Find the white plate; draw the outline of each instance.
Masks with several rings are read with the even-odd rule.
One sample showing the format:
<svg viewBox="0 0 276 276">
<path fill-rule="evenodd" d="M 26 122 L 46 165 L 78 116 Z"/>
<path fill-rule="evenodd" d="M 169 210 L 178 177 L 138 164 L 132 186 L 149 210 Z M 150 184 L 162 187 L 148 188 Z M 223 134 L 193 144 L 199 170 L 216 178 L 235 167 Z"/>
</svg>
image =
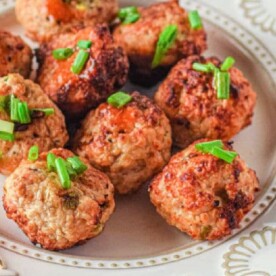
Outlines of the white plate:
<svg viewBox="0 0 276 276">
<path fill-rule="evenodd" d="M 37 248 L 31 244 L 15 223 L 5 218 L 5 214 L 1 203 L 0 214 L 0 245 L 5 248 L 30 257 L 55 263 L 80 267 L 108 268 L 112 269 L 119 268 L 141 267 L 161 264 L 189 257 L 205 251 L 223 242 L 224 241 L 208 242 L 194 242 L 186 235 L 168 225 L 155 211 L 154 207 L 150 204 L 145 185 L 138 193 L 130 196 L 116 198 L 117 208 L 107 225 L 104 231 L 100 236 L 89 241 L 84 245 L 61 252 L 51 252 Z M 276 194 L 276 182 L 274 177 L 276 170 L 276 132 L 274 121 L 276 117 L 276 91 L 273 79 L 276 79 L 276 62 L 274 58 L 260 41 L 238 24 L 228 17 L 205 5 L 192 1 L 185 0 L 180 3 L 188 9 L 198 9 L 203 18 L 208 35 L 209 51 L 204 55 L 216 55 L 223 58 L 229 55 L 234 56 L 237 61 L 237 65 L 249 79 L 258 95 L 258 99 L 253 124 L 234 138 L 235 148 L 247 162 L 249 166 L 256 170 L 263 190 L 258 194 L 255 206 L 242 222 L 240 229 L 235 230 L 233 234 L 240 232 L 261 215 L 273 200 Z M 3 13 L 3 1 L 0 0 L 0 14 L 2 12 L 0 19 L 0 25 L 5 29 L 22 35 L 23 31 L 16 21 L 13 11 Z M 128 5 L 143 4 L 150 1 L 133 1 L 121 1 L 121 5 Z M 144 90 L 128 84 L 125 89 L 129 91 L 135 88 L 145 93 Z M 151 95 L 154 90 L 146 92 Z M 5 177 L 0 177 L 2 183 Z"/>
</svg>

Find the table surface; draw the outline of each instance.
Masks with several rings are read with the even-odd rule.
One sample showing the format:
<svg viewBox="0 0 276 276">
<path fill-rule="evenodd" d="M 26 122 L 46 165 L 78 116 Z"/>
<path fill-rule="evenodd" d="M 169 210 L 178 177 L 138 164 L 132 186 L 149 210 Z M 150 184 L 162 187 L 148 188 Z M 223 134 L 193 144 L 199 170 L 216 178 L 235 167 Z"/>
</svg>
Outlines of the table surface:
<svg viewBox="0 0 276 276">
<path fill-rule="evenodd" d="M 6 265 L 10 270 L 15 271 L 21 276 L 26 276 L 35 275 L 46 276 L 65 275 L 69 276 L 76 275 L 84 276 L 93 274 L 94 276 L 103 275 L 121 276 L 128 275 L 139 275 L 143 274 L 149 276 L 164 275 L 168 276 L 189 275 L 225 275 L 225 271 L 222 266 L 223 260 L 223 253 L 226 253 L 231 245 L 238 241 L 241 236 L 245 236 L 255 230 L 261 230 L 264 226 L 269 225 L 276 226 L 276 204 L 275 200 L 271 207 L 248 228 L 243 231 L 238 235 L 217 247 L 194 257 L 171 263 L 159 266 L 139 269 L 126 270 L 106 270 L 88 269 L 69 267 L 53 264 L 32 259 L 13 253 L 0 247 L 0 255 Z M 257 24 L 253 24 L 253 18 L 250 18 L 250 14 L 246 16 L 244 11 L 241 6 L 242 0 L 222 1 L 224 0 L 200 0 L 200 2 L 205 2 L 231 17 L 240 23 L 249 30 L 263 42 L 276 58 L 276 0 L 245 0 L 242 2 L 257 2 L 264 6 L 275 20 L 274 24 L 270 29 L 264 30 L 266 28 L 262 24 L 261 20 L 257 20 Z M 0 275 L 11 275 L 6 273 L 0 270 Z"/>
</svg>

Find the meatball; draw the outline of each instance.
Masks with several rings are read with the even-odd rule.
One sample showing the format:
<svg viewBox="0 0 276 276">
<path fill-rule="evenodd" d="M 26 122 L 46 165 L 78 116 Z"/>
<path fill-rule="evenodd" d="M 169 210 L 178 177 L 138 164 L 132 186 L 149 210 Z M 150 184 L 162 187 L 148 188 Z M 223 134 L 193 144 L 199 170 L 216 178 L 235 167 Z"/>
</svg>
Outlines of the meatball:
<svg viewBox="0 0 276 276">
<path fill-rule="evenodd" d="M 0 77 L 4 76 L 10 73 L 20 73 L 23 77 L 28 78 L 30 74 L 31 70 L 32 60 L 33 56 L 31 48 L 18 36 L 15 36 L 10 33 L 0 30 Z"/>
<path fill-rule="evenodd" d="M 214 57 L 206 59 L 198 56 L 192 56 L 185 60 L 181 60 L 170 72 L 158 89 L 155 95 L 155 101 L 164 111 L 170 120 L 175 145 L 184 148 L 192 142 L 201 138 L 219 139 L 228 140 L 245 127 L 251 124 L 253 114 L 253 110 L 256 102 L 256 95 L 247 79 L 244 76 L 236 67 L 229 70 L 231 80 L 230 91 L 230 98 L 226 100 L 217 99 L 217 93 L 213 86 L 213 74 L 194 71 L 191 66 L 195 62 L 206 63 L 210 62 L 217 66 L 221 63 L 218 59 Z"/>
<path fill-rule="evenodd" d="M 57 173 L 47 169 L 47 153 L 43 153 L 35 162 L 25 160 L 20 165 L 5 181 L 4 190 L 3 202 L 8 218 L 13 219 L 34 244 L 40 244 L 43 248 L 51 250 L 62 250 L 84 242 L 87 240 L 96 236 L 102 232 L 105 222 L 108 220 L 114 209 L 114 188 L 107 176 L 89 165 L 86 171 L 71 181 L 71 188 L 63 190 Z M 53 149 L 51 152 L 57 156 L 65 159 L 74 155 L 66 149 Z"/>
<path fill-rule="evenodd" d="M 237 227 L 244 216 L 252 207 L 254 202 L 254 192 L 258 191 L 259 185 L 255 172 L 247 167 L 238 155 L 231 164 L 229 164 L 213 155 L 202 153 L 195 148 L 195 144 L 206 140 L 200 140 L 195 142 L 185 149 L 173 156 L 168 164 L 159 175 L 156 176 L 149 187 L 150 199 L 157 209 L 158 213 L 165 218 L 168 223 L 176 227 L 189 235 L 194 239 L 211 240 L 223 238 L 225 236 L 231 234 L 231 230 Z M 224 149 L 231 150 L 232 148 L 229 143 L 224 143 Z"/>
<path fill-rule="evenodd" d="M 38 82 L 42 88 L 59 107 L 64 111 L 65 115 L 71 118 L 80 117 L 92 108 L 97 106 L 98 104 L 106 99 L 108 95 L 124 85 L 127 79 L 128 67 L 128 61 L 123 49 L 115 44 L 111 35 L 106 25 L 98 25 L 94 28 L 89 27 L 75 32 L 75 33 L 59 35 L 49 43 L 42 46 L 39 51 L 38 55 L 40 66 L 38 74 Z M 60 48 L 75 48 L 79 40 L 89 40 L 93 43 L 89 51 L 90 55 L 84 68 L 80 74 L 75 74 L 70 69 L 78 53 L 77 48 L 74 54 L 65 60 L 56 60 L 52 54 L 52 50 Z"/>
<path fill-rule="evenodd" d="M 132 101 L 120 109 L 112 106 L 106 103 L 101 104 L 97 109 L 90 112 L 83 122 L 74 139 L 74 151 L 79 155 L 87 159 L 92 165 L 106 173 L 110 178 L 116 189 L 120 194 L 125 194 L 137 190 L 141 184 L 148 180 L 164 166 L 168 161 L 170 157 L 171 141 L 171 131 L 169 122 L 162 110 L 153 104 L 151 100 L 137 92 L 131 93 Z"/>
<path fill-rule="evenodd" d="M 45 1 L 37 0 L 17 0 L 15 8 L 17 19 L 24 27 L 28 36 L 37 41 L 42 42 L 48 41 L 55 35 L 70 31 L 73 27 L 82 27 L 93 26 L 99 23 L 110 23 L 116 16 L 118 8 L 117 0 L 49 0 Z"/>
<path fill-rule="evenodd" d="M 130 62 L 130 79 L 134 82 L 143 85 L 152 85 L 162 78 L 171 66 L 184 57 L 195 54 L 201 54 L 207 48 L 206 41 L 206 35 L 204 29 L 192 30 L 188 18 L 188 14 L 183 8 L 179 6 L 178 1 L 172 1 L 154 4 L 147 7 L 142 7 L 138 8 L 140 15 L 140 19 L 134 23 L 130 24 L 121 24 L 115 28 L 113 35 L 116 42 L 120 44 L 126 51 Z M 151 66 L 160 33 L 169 25 L 176 25 L 178 29 L 176 38 L 174 42 L 162 59 L 160 65 L 153 70 Z"/>
<path fill-rule="evenodd" d="M 54 108 L 54 114 L 47 116 L 41 111 L 32 112 L 32 121 L 28 124 L 23 124 L 15 123 L 15 138 L 13 142 L 9 141 L 0 140 L 0 150 L 1 154 L 0 163 L 0 172 L 7 175 L 13 172 L 24 158 L 27 157 L 30 147 L 35 144 L 39 147 L 40 152 L 47 151 L 55 147 L 63 147 L 66 143 L 68 139 L 64 116 L 56 106 L 41 89 L 38 85 L 29 80 L 24 80 L 19 74 L 11 74 L 6 77 L 0 79 L 0 97 L 3 98 L 3 96 L 8 97 L 12 95 L 16 96 L 19 100 L 27 102 L 29 109 Z M 5 110 L 1 109 L 0 115 L 0 119 L 6 121 L 11 121 L 8 108 Z"/>
</svg>

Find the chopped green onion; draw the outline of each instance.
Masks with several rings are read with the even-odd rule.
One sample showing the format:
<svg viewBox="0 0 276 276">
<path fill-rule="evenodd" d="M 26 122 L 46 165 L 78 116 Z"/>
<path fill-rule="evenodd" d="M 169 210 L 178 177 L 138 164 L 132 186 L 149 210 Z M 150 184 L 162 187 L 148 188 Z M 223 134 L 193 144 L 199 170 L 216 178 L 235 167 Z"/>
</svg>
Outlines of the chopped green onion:
<svg viewBox="0 0 276 276">
<path fill-rule="evenodd" d="M 220 140 L 216 140 L 212 141 L 195 144 L 195 148 L 200 151 L 204 153 L 208 153 L 221 159 L 227 162 L 228 163 L 232 163 L 235 158 L 238 154 L 236 152 L 224 150 L 223 147 L 223 142 Z"/>
<path fill-rule="evenodd" d="M 92 43 L 91 41 L 87 40 L 79 40 L 77 44 L 80 49 L 85 49 L 83 50 L 88 49 L 91 47 Z"/>
<path fill-rule="evenodd" d="M 30 113 L 29 108 L 28 110 L 28 106 L 26 102 L 19 102 L 18 105 L 18 111 L 19 119 L 20 123 L 25 124 L 27 124 L 31 122 Z"/>
<path fill-rule="evenodd" d="M 76 74 L 80 74 L 89 58 L 89 53 L 81 49 L 78 53 L 71 68 L 71 71 Z"/>
<path fill-rule="evenodd" d="M 52 54 L 55 59 L 60 60 L 64 60 L 68 58 L 74 53 L 73 49 L 69 48 L 58 48 L 60 49 L 56 49 L 52 51 Z"/>
<path fill-rule="evenodd" d="M 0 131 L 0 140 L 8 141 L 12 141 L 10 142 L 14 141 L 15 137 L 14 138 L 14 134 L 9 133 Z"/>
<path fill-rule="evenodd" d="M 39 149 L 37 145 L 32 146 L 29 150 L 28 156 L 28 160 L 32 161 L 36 161 L 38 159 L 39 153 Z"/>
<path fill-rule="evenodd" d="M 190 11 L 188 15 L 189 20 L 191 28 L 197 30 L 202 28 L 202 21 L 200 16 L 197 10 L 192 10 L 194 11 Z"/>
<path fill-rule="evenodd" d="M 0 111 L 5 111 L 5 109 L 6 109 L 8 104 L 7 104 L 9 97 L 10 96 L 0 96 Z"/>
<path fill-rule="evenodd" d="M 211 67 L 210 64 L 203 64 L 195 62 L 195 63 L 192 64 L 193 71 L 194 70 L 201 72 L 210 73 L 213 71 L 212 65 Z"/>
<path fill-rule="evenodd" d="M 14 123 L 2 120 L 0 120 L 0 131 L 3 132 L 11 134 L 13 134 L 14 130 Z"/>
<path fill-rule="evenodd" d="M 128 24 L 136 22 L 140 17 L 140 14 L 139 13 L 135 13 L 133 14 L 129 14 L 123 22 L 123 24 Z"/>
<path fill-rule="evenodd" d="M 9 76 L 4 76 L 3 78 L 4 82 L 7 82 L 9 78 Z"/>
<path fill-rule="evenodd" d="M 223 142 L 220 140 L 214 140 L 212 141 L 204 142 L 196 144 L 195 147 L 196 149 L 201 151 L 205 153 L 210 153 L 214 147 L 218 147 L 222 148 L 223 146 Z"/>
<path fill-rule="evenodd" d="M 59 157 L 55 159 L 55 165 L 61 184 L 64 189 L 69 189 L 71 187 L 71 183 L 68 171 L 67 171 L 65 163 L 65 160 Z"/>
<path fill-rule="evenodd" d="M 56 167 L 55 166 L 55 162 L 56 158 L 55 154 L 51 153 L 48 153 L 47 156 L 47 164 L 48 170 L 53 171 L 55 171 Z"/>
<path fill-rule="evenodd" d="M 72 164 L 70 162 L 66 161 L 65 163 L 67 171 L 68 171 L 70 178 L 73 178 L 77 176 L 77 172 L 73 169 Z"/>
<path fill-rule="evenodd" d="M 212 150 L 211 154 L 227 162 L 228 163 L 232 163 L 234 159 L 235 159 L 238 154 L 236 152 L 228 151 L 218 147 L 214 147 Z"/>
<path fill-rule="evenodd" d="M 236 60 L 232 57 L 230 56 L 226 58 L 222 64 L 220 68 L 221 70 L 222 71 L 227 71 L 234 65 L 235 61 Z"/>
<path fill-rule="evenodd" d="M 131 6 L 129 7 L 121 8 L 119 11 L 118 16 L 120 20 L 123 24 L 128 24 L 136 22 L 140 17 L 139 11 L 138 11 L 137 7 L 133 6 Z"/>
<path fill-rule="evenodd" d="M 67 160 L 71 165 L 73 169 L 78 173 L 76 174 L 80 174 L 84 172 L 87 168 L 87 166 L 76 156 L 72 157 L 67 158 Z"/>
<path fill-rule="evenodd" d="M 132 97 L 126 93 L 121 91 L 119 91 L 109 97 L 107 100 L 108 103 L 113 106 L 117 108 L 121 108 L 122 107 L 128 103 L 132 100 Z"/>
<path fill-rule="evenodd" d="M 214 71 L 219 70 L 213 63 L 209 62 L 207 64 L 211 72 L 216 72 Z"/>
<path fill-rule="evenodd" d="M 133 6 L 128 6 L 130 7 L 125 7 L 120 9 L 118 13 L 118 16 L 120 20 L 124 20 L 127 16 L 129 14 L 137 13 L 138 11 L 137 7 Z"/>
<path fill-rule="evenodd" d="M 10 100 L 10 116 L 11 120 L 15 122 L 19 122 L 20 121 L 19 118 L 18 110 L 18 106 L 20 102 L 19 98 L 18 100 L 14 95 L 11 95 Z"/>
<path fill-rule="evenodd" d="M 155 54 L 152 63 L 151 67 L 154 68 L 156 68 L 160 63 L 162 59 L 168 50 L 174 42 L 176 38 L 178 29 L 176 25 L 168 25 L 161 33 L 159 37 L 155 51 Z"/>
<path fill-rule="evenodd" d="M 215 80 L 217 93 L 217 98 L 220 99 L 229 99 L 230 95 L 230 74 L 227 72 L 217 72 L 215 76 Z"/>
<path fill-rule="evenodd" d="M 32 111 L 40 111 L 42 112 L 47 116 L 54 114 L 55 112 L 54 108 L 36 108 L 31 110 Z"/>
</svg>

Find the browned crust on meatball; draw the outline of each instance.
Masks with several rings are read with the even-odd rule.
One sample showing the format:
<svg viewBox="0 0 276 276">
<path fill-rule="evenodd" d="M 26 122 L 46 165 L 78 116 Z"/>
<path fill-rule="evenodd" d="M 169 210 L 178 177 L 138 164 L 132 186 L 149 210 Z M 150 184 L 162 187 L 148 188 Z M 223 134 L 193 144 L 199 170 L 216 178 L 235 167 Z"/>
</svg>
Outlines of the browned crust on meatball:
<svg viewBox="0 0 276 276">
<path fill-rule="evenodd" d="M 154 4 L 147 7 L 139 7 L 140 19 L 134 23 L 130 24 L 121 24 L 115 28 L 113 35 L 116 42 L 120 44 L 125 50 L 129 58 L 130 64 L 130 76 L 134 82 L 143 84 L 153 78 L 157 80 L 159 74 L 164 75 L 165 72 L 178 61 L 182 58 L 195 54 L 200 54 L 207 48 L 206 39 L 206 34 L 204 29 L 196 30 L 191 30 L 188 18 L 188 14 L 184 9 L 179 6 L 178 1 L 169 1 L 167 2 Z M 159 36 L 163 29 L 170 24 L 175 24 L 178 28 L 178 33 L 175 41 L 163 58 L 160 64 L 161 65 L 152 71 L 151 66 Z"/>
<path fill-rule="evenodd" d="M 41 89 L 38 85 L 29 80 L 24 80 L 19 74 L 10 74 L 5 78 L 0 78 L 0 96 L 14 95 L 22 101 L 27 101 L 29 109 L 38 108 L 54 108 L 54 114 L 49 116 L 44 116 L 43 113 L 35 118 L 33 118 L 31 123 L 27 125 L 20 125 L 16 124 L 15 131 L 15 141 L 12 142 L 0 140 L 0 149 L 2 156 L 0 159 L 0 172 L 7 175 L 13 172 L 22 160 L 27 157 L 30 147 L 34 145 L 38 146 L 40 152 L 47 151 L 55 147 L 63 147 L 66 143 L 68 139 L 64 116 L 57 107 Z M 10 114 L 4 111 L 0 111 L 0 120 L 10 121 Z"/>
<path fill-rule="evenodd" d="M 247 167 L 245 163 L 238 155 L 231 165 L 209 154 L 205 154 L 196 150 L 195 144 L 206 140 L 197 140 L 187 148 L 173 156 L 168 164 L 159 175 L 155 177 L 150 186 L 149 190 L 151 201 L 156 207 L 159 214 L 164 217 L 169 224 L 188 234 L 194 239 L 212 240 L 219 239 L 231 234 L 231 230 L 238 227 L 239 223 L 247 212 L 252 208 L 254 201 L 254 192 L 258 191 L 259 185 L 255 172 Z M 224 148 L 228 150 L 233 150 L 229 144 L 224 143 Z"/>
<path fill-rule="evenodd" d="M 4 188 L 3 204 L 8 217 L 16 222 L 34 244 L 40 244 L 43 248 L 51 250 L 59 250 L 66 249 L 81 243 L 98 235 L 103 229 L 104 225 L 114 210 L 114 189 L 112 184 L 106 175 L 87 164 L 88 168 L 84 173 L 77 177 L 71 182 L 72 186 L 69 190 L 62 189 L 58 176 L 55 172 L 49 172 L 47 169 L 46 153 L 40 155 L 38 161 L 32 162 L 25 160 L 20 165 L 6 180 Z M 63 149 L 55 149 L 51 151 L 58 157 L 67 158 L 74 155 L 70 151 Z"/>
<path fill-rule="evenodd" d="M 14 36 L 14 35 L 8 32 L 0 30 L 0 77 L 4 76 L 10 73 L 20 73 L 23 77 L 28 78 L 30 74 L 31 70 L 32 60 L 33 56 L 31 48 L 18 36 Z"/>
<path fill-rule="evenodd" d="M 120 109 L 114 107 L 106 103 L 101 104 L 97 109 L 90 112 L 83 122 L 74 139 L 74 151 L 81 156 L 89 161 L 92 165 L 106 173 L 110 178 L 116 189 L 119 193 L 124 194 L 137 190 L 142 184 L 163 168 L 170 158 L 171 140 L 171 129 L 167 118 L 160 108 L 153 104 L 151 100 L 135 91 L 132 95 L 132 101 Z"/>
<path fill-rule="evenodd" d="M 116 16 L 118 9 L 118 4 L 117 0 L 96 0 L 92 1 L 86 0 L 82 1 L 86 6 L 88 8 L 77 8 L 77 1 L 71 1 L 55 0 L 17 0 L 15 8 L 17 19 L 25 29 L 28 36 L 34 40 L 41 42 L 48 42 L 54 35 L 70 32 L 72 28 L 94 26 L 100 23 L 110 23 Z"/>
<path fill-rule="evenodd" d="M 109 94 L 118 89 L 125 84 L 127 78 L 128 68 L 128 61 L 123 49 L 115 44 L 111 35 L 106 25 L 97 25 L 96 27 L 77 30 L 73 33 L 69 34 L 65 34 L 58 36 L 49 43 L 42 46 L 38 53 L 38 57 L 40 65 L 38 73 L 38 82 L 42 88 L 59 107 L 64 111 L 65 115 L 71 118 L 83 116 L 87 111 L 96 106 L 107 98 Z M 71 67 L 77 55 L 77 50 L 70 58 L 61 61 L 55 59 L 52 55 L 52 50 L 59 48 L 74 48 L 77 44 L 79 40 L 91 40 L 92 44 L 90 51 L 90 57 L 80 75 L 75 74 L 71 71 Z"/>
<path fill-rule="evenodd" d="M 217 93 L 213 86 L 213 75 L 209 73 L 204 73 L 193 70 L 191 65 L 195 62 L 206 63 L 211 62 L 217 66 L 221 64 L 220 60 L 214 57 L 205 59 L 204 57 L 196 56 L 192 56 L 182 60 L 176 65 L 172 69 L 167 77 L 160 86 L 157 91 L 154 98 L 156 103 L 162 108 L 170 120 L 172 128 L 174 141 L 175 145 L 183 148 L 197 139 L 204 138 L 229 140 L 242 129 L 251 124 L 254 109 L 256 101 L 256 95 L 247 79 L 244 76 L 241 71 L 234 67 L 229 70 L 231 79 L 230 96 L 229 100 L 223 100 L 217 99 Z"/>
</svg>

